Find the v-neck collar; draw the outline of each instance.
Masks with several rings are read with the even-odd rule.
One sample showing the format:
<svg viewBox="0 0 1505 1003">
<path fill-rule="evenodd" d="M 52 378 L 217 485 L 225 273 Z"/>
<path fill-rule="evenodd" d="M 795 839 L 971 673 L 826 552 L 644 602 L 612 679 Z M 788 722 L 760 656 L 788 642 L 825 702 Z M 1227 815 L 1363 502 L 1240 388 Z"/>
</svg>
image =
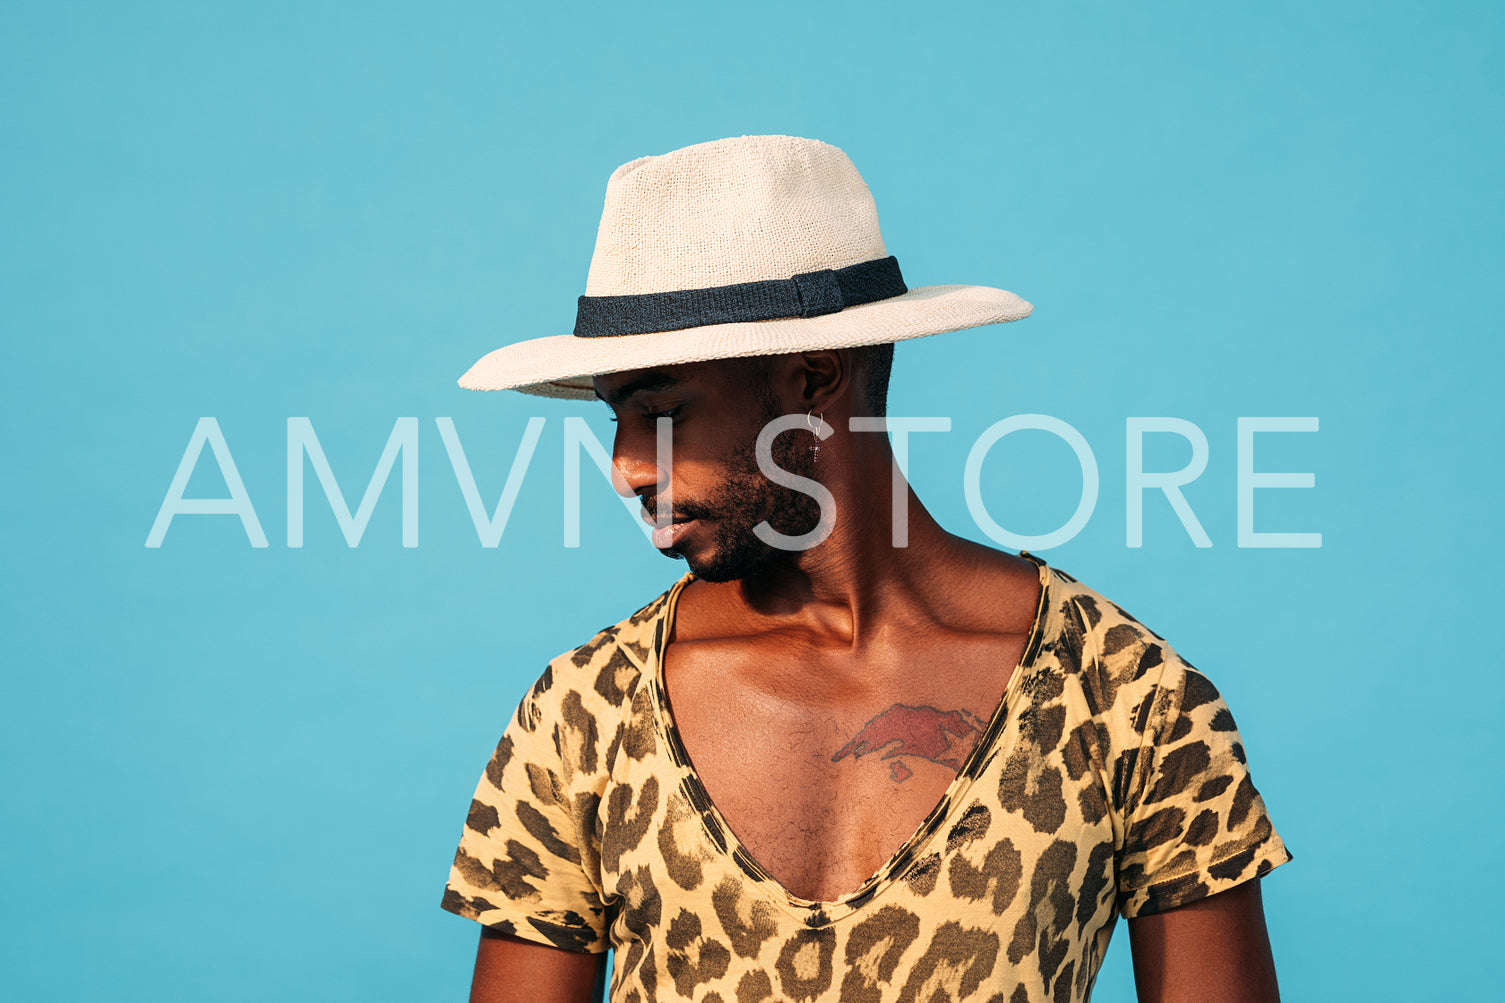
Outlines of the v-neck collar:
<svg viewBox="0 0 1505 1003">
<path fill-rule="evenodd" d="M 680 594 L 695 577 L 687 573 L 667 593 L 658 614 L 644 673 L 649 682 L 658 734 L 680 772 L 682 788 L 699 814 L 709 840 L 755 883 L 772 902 L 814 928 L 829 925 L 855 913 L 903 875 L 954 812 L 964 805 L 971 785 L 995 753 L 997 741 L 1011 718 L 1023 677 L 1029 673 L 1046 637 L 1052 606 L 1049 597 L 1052 574 L 1046 562 L 1023 551 L 1020 555 L 1036 564 L 1039 575 L 1039 593 L 1034 619 L 1024 650 L 987 725 L 960 770 L 914 833 L 862 885 L 832 901 L 813 900 L 794 895 L 764 869 L 742 844 L 708 794 L 693 765 L 674 724 L 663 673 L 664 651 L 673 629 Z"/>
</svg>

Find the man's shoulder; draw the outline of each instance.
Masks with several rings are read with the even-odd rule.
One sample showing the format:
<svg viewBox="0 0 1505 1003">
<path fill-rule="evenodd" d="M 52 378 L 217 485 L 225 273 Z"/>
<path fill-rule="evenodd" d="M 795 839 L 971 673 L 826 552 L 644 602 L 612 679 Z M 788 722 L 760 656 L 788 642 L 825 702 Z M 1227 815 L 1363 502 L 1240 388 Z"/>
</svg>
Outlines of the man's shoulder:
<svg viewBox="0 0 1505 1003">
<path fill-rule="evenodd" d="M 1231 715 L 1212 681 L 1183 658 L 1163 638 L 1118 604 L 1059 569 L 1051 568 L 1049 622 L 1033 672 L 1022 683 L 1033 705 L 1025 712 L 1043 721 L 1058 721 L 1063 727 L 1038 731 L 1071 745 L 1065 734 L 1082 728 L 1118 776 L 1134 769 L 1149 769 L 1154 759 L 1133 759 L 1146 744 L 1167 755 L 1177 747 L 1197 745 L 1197 750 L 1180 753 L 1190 761 L 1219 744 L 1206 739 L 1215 732 L 1236 742 Z"/>
<path fill-rule="evenodd" d="M 1054 629 L 1047 640 L 1065 671 L 1081 675 L 1095 690 L 1111 698 L 1144 688 L 1179 685 L 1186 674 L 1201 675 L 1168 641 L 1119 604 L 1060 569 L 1051 566 L 1050 596 Z"/>
<path fill-rule="evenodd" d="M 682 580 L 618 622 L 600 630 L 586 642 L 559 655 L 550 661 L 525 698 L 519 710 L 519 715 L 538 714 L 538 704 L 557 701 L 588 702 L 602 701 L 611 706 L 620 706 L 629 701 L 636 691 L 664 625 L 670 601 Z"/>
<path fill-rule="evenodd" d="M 1050 565 L 1050 590 L 1052 603 L 1065 619 L 1076 621 L 1085 641 L 1092 642 L 1106 654 L 1117 651 L 1132 643 L 1153 643 L 1165 645 L 1165 639 L 1130 613 L 1121 605 L 1059 568 Z"/>
</svg>

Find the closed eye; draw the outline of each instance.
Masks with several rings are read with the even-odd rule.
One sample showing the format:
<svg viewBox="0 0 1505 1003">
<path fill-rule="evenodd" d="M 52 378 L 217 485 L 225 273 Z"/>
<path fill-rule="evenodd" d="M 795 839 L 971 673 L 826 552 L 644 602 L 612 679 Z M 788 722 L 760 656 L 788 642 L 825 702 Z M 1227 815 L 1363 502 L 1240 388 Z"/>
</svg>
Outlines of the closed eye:
<svg viewBox="0 0 1505 1003">
<path fill-rule="evenodd" d="M 668 418 L 672 420 L 676 419 L 682 410 L 683 405 L 677 405 L 673 407 L 659 411 L 644 412 L 644 419 L 651 421 L 655 421 L 660 418 Z M 616 423 L 620 421 L 619 416 L 613 411 L 608 418 L 611 422 Z"/>
</svg>

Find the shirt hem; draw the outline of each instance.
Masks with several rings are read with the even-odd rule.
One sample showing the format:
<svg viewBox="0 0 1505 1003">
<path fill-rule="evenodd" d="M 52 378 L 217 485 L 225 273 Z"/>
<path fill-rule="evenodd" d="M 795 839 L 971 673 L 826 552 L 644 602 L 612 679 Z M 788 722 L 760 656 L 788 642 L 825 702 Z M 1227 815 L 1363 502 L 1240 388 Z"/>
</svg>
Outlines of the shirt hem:
<svg viewBox="0 0 1505 1003">
<path fill-rule="evenodd" d="M 534 918 L 549 923 L 544 917 L 522 912 L 509 913 L 503 909 L 478 909 L 462 901 L 458 902 L 447 896 L 440 904 L 440 908 L 457 916 L 474 921 L 482 926 L 511 937 L 574 954 L 604 954 L 612 948 L 603 935 L 587 946 L 579 948 L 561 945 L 533 925 Z M 482 916 L 492 917 L 483 921 Z"/>
<path fill-rule="evenodd" d="M 1122 899 L 1132 900 L 1143 898 L 1142 902 L 1131 911 L 1120 907 L 1121 914 L 1127 919 L 1156 914 L 1196 902 L 1263 876 L 1295 858 L 1282 843 L 1252 857 L 1238 876 L 1227 878 L 1214 877 L 1210 872 L 1226 861 L 1236 858 L 1239 854 L 1235 853 L 1209 863 L 1203 867 L 1173 878 L 1163 879 L 1129 891 Z"/>
</svg>

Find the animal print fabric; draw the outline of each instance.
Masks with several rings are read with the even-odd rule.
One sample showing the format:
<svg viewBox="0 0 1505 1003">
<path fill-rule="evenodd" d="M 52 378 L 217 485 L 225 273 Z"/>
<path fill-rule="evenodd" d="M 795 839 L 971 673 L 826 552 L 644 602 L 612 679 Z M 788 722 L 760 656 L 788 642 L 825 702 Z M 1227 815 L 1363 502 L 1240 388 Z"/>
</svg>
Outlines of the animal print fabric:
<svg viewBox="0 0 1505 1003">
<path fill-rule="evenodd" d="M 1066 1001 L 1088 999 L 1118 914 L 1131 917 L 1180 906 L 1254 878 L 1291 859 L 1254 788 L 1234 720 L 1213 684 L 1117 606 L 1039 559 L 1042 592 L 1034 631 L 996 713 L 945 795 L 909 841 L 861 887 L 833 902 L 810 902 L 789 894 L 746 853 L 707 797 L 673 729 L 659 673 L 659 657 L 683 581 L 637 613 L 550 664 L 522 702 L 478 785 L 443 899 L 443 908 L 514 936 L 573 951 L 616 951 L 609 995 L 613 1003 L 690 1000 L 706 1003 L 893 1003 Z"/>
</svg>

